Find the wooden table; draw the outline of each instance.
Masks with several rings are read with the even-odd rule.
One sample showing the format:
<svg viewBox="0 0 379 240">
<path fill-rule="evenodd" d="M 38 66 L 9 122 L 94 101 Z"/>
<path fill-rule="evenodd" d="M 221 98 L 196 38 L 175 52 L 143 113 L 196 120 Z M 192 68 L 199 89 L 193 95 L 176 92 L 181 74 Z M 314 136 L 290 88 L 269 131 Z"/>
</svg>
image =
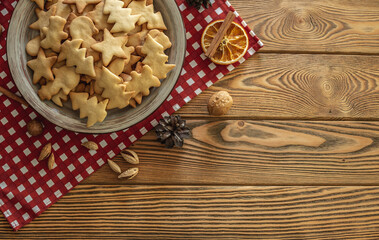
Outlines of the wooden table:
<svg viewBox="0 0 379 240">
<path fill-rule="evenodd" d="M 154 133 L 150 132 L 132 147 L 141 157 L 140 174 L 133 181 L 119 181 L 107 165 L 95 173 L 30 224 L 17 233 L 12 232 L 4 217 L 0 218 L 0 238 L 48 238 L 123 239 L 224 238 L 237 239 L 246 238 L 269 239 L 379 239 L 379 111 L 379 0 L 335 0 L 229 0 L 265 44 L 264 49 L 184 107 L 179 112 L 193 130 L 193 138 L 186 141 L 183 149 L 166 150 L 156 142 Z M 235 104 L 228 115 L 223 117 L 209 117 L 205 104 L 212 93 L 226 89 L 233 96 Z"/>
</svg>

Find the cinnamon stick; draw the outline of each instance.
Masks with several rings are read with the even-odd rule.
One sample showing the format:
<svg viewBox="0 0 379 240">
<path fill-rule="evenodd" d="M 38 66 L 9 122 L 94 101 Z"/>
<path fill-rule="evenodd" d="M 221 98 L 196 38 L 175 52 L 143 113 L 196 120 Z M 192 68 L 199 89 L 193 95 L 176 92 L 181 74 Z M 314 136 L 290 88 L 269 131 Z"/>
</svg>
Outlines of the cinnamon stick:
<svg viewBox="0 0 379 240">
<path fill-rule="evenodd" d="M 205 54 L 208 58 L 212 58 L 215 53 L 225 34 L 236 17 L 233 11 L 228 12 L 228 13 L 216 35 L 212 41 L 210 45 Z"/>
<path fill-rule="evenodd" d="M 22 98 L 13 93 L 6 89 L 0 86 L 0 92 L 2 93 L 9 98 L 10 98 L 26 106 L 27 107 L 29 107 L 29 104 Z"/>
</svg>

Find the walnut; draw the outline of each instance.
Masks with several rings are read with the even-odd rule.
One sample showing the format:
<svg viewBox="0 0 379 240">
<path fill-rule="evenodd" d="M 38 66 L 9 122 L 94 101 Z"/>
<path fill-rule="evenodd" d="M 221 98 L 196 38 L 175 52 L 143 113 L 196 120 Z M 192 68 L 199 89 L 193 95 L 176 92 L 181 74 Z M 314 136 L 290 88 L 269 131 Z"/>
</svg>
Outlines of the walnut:
<svg viewBox="0 0 379 240">
<path fill-rule="evenodd" d="M 29 122 L 28 122 L 27 126 L 27 130 L 29 134 L 33 136 L 37 136 L 41 134 L 42 134 L 43 130 L 43 126 L 41 122 L 37 120 L 33 120 Z"/>
<path fill-rule="evenodd" d="M 208 103 L 208 108 L 209 114 L 219 116 L 223 115 L 227 113 L 231 107 L 233 103 L 233 100 L 229 93 L 225 91 L 219 91 L 211 96 Z"/>
</svg>

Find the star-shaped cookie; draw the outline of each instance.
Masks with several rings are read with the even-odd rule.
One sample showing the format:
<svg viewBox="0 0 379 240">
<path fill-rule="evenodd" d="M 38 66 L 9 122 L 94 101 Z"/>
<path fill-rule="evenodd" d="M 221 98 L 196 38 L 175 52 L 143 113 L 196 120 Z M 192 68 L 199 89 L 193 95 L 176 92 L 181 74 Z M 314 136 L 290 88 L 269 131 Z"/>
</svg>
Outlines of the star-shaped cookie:
<svg viewBox="0 0 379 240">
<path fill-rule="evenodd" d="M 62 90 L 63 94 L 68 95 L 70 91 L 74 89 L 78 84 L 80 80 L 80 75 L 76 73 L 75 69 L 76 68 L 72 67 L 63 66 L 59 68 L 54 68 L 53 71 L 55 78 L 53 81 L 50 81 L 39 89 L 38 94 L 41 100 L 45 100 L 45 99 L 49 100 L 61 90 Z"/>
<path fill-rule="evenodd" d="M 43 27 L 48 27 L 49 25 L 49 19 L 50 17 L 55 15 L 56 13 L 56 6 L 52 6 L 48 11 L 44 11 L 40 9 L 36 8 L 35 11 L 36 14 L 38 18 L 38 20 L 34 22 L 29 26 L 30 28 L 35 30 L 39 30 L 42 37 L 42 31 Z"/>
<path fill-rule="evenodd" d="M 90 98 L 88 93 L 79 93 L 71 92 L 70 95 L 73 110 L 80 110 L 80 118 L 84 118 L 87 117 L 87 127 L 92 127 L 95 123 L 99 122 L 103 122 L 106 116 L 107 116 L 106 107 L 108 103 L 108 99 L 102 100 L 104 101 L 98 102 L 96 95 Z"/>
<path fill-rule="evenodd" d="M 130 47 L 123 46 L 122 48 L 124 51 L 127 57 L 124 59 L 117 58 L 110 63 L 108 67 L 109 70 L 113 73 L 117 75 L 120 75 L 124 70 L 126 65 L 128 65 L 131 59 L 131 55 L 134 51 L 135 50 L 134 47 L 130 46 Z M 137 61 L 132 64 L 132 65 L 136 63 L 139 59 Z"/>
<path fill-rule="evenodd" d="M 78 13 L 82 13 L 85 7 L 89 4 L 96 4 L 102 1 L 100 0 L 64 0 L 64 3 L 67 4 L 76 4 L 76 6 Z"/>
<path fill-rule="evenodd" d="M 111 33 L 110 33 L 108 29 L 104 29 L 104 39 L 102 42 L 91 45 L 91 48 L 97 51 L 102 53 L 102 59 L 104 66 L 108 66 L 114 55 L 115 56 L 121 58 L 126 58 L 127 56 L 124 51 L 122 47 L 125 46 L 125 45 L 128 40 L 128 36 L 126 35 L 118 37 L 113 37 Z"/>
<path fill-rule="evenodd" d="M 138 21 L 138 24 L 141 25 L 147 22 L 148 23 L 147 27 L 149 28 L 147 29 L 158 29 L 167 30 L 167 28 L 164 23 L 162 16 L 160 12 L 154 13 L 154 7 L 152 4 L 147 6 L 146 4 L 146 0 L 141 0 L 137 1 L 132 1 L 128 6 L 128 8 L 132 9 L 132 14 L 140 14 L 141 16 Z"/>
<path fill-rule="evenodd" d="M 52 74 L 51 68 L 54 64 L 56 61 L 57 57 L 55 56 L 46 58 L 44 51 L 41 49 L 39 49 L 38 54 L 36 59 L 31 60 L 27 62 L 27 65 L 34 71 L 33 76 L 33 84 L 37 84 L 42 77 L 50 81 L 54 80 L 53 72 Z"/>
</svg>

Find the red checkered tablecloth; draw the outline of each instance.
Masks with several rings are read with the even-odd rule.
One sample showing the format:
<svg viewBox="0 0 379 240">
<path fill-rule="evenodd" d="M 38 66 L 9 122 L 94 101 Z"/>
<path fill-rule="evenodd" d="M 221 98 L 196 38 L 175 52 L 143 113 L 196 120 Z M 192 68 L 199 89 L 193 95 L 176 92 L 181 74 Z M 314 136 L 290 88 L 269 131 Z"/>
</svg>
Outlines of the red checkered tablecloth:
<svg viewBox="0 0 379 240">
<path fill-rule="evenodd" d="M 143 121 L 128 129 L 110 134 L 92 135 L 73 132 L 61 128 L 44 119 L 31 108 L 27 108 L 8 98 L 0 93 L 0 209 L 13 228 L 17 230 L 34 219 L 69 191 L 94 172 L 105 164 L 106 159 L 112 158 L 156 126 L 161 118 L 172 114 L 188 102 L 251 56 L 263 45 L 227 0 L 212 0 L 213 5 L 208 9 L 202 8 L 198 10 L 190 6 L 183 0 L 176 0 L 184 21 L 187 32 L 187 46 L 186 57 L 179 81 L 170 95 L 160 108 Z M 235 21 L 241 24 L 249 34 L 250 44 L 247 54 L 238 62 L 228 66 L 222 66 L 216 65 L 206 58 L 200 46 L 200 40 L 203 29 L 212 21 L 225 18 L 228 11 L 234 11 L 237 17 Z M 0 38 L 0 85 L 19 95 L 18 91 L 11 77 L 7 62 L 6 47 L 6 38 L 7 30 L 13 9 L 16 7 L 17 1 L 13 0 L 1 0 L 0 5 L 0 23 L 5 29 Z M 52 147 L 56 158 L 56 165 L 54 169 L 49 171 L 46 163 L 37 161 L 40 150 L 48 142 L 52 143 Z M 33 137 L 26 132 L 26 123 L 35 118 L 41 120 L 45 127 L 43 136 Z M 92 140 L 100 144 L 99 151 L 89 151 L 80 146 L 83 141 Z"/>
</svg>

